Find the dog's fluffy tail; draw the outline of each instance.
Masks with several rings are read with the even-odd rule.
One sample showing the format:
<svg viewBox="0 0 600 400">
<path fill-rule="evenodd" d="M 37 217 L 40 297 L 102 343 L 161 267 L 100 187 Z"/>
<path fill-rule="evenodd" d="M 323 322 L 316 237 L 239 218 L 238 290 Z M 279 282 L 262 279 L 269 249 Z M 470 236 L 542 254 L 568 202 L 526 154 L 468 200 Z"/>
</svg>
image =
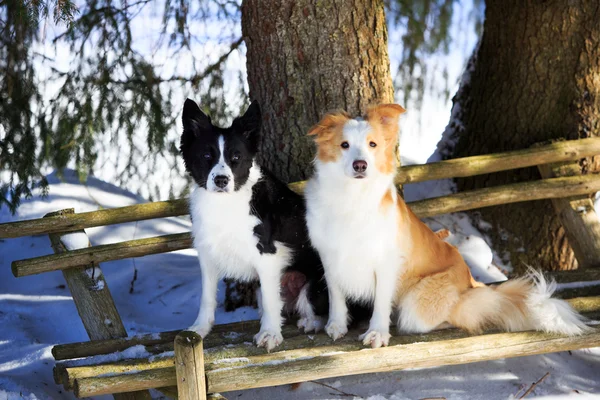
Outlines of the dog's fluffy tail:
<svg viewBox="0 0 600 400">
<path fill-rule="evenodd" d="M 486 328 L 493 327 L 508 331 L 536 330 L 569 335 L 579 335 L 589 329 L 585 322 L 585 318 L 573 309 L 566 301 L 551 297 L 556 288 L 556 281 L 547 282 L 542 273 L 530 269 L 527 277 L 510 280 L 495 287 L 478 287 L 470 289 L 462 295 L 452 311 L 449 323 L 472 332 L 480 332 Z"/>
</svg>

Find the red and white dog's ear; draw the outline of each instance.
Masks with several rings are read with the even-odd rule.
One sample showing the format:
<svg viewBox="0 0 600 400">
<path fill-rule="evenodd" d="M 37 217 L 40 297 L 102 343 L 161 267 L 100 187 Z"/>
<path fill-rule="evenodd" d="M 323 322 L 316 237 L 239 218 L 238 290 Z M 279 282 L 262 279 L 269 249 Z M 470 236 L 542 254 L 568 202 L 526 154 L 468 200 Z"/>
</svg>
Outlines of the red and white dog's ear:
<svg viewBox="0 0 600 400">
<path fill-rule="evenodd" d="M 316 136 L 314 141 L 320 142 L 318 141 L 328 140 L 332 136 L 334 132 L 345 124 L 350 118 L 348 114 L 344 112 L 334 112 L 327 114 L 322 118 L 320 122 L 311 128 L 308 133 L 309 136 Z"/>
<path fill-rule="evenodd" d="M 398 104 L 382 104 L 381 105 L 373 106 L 368 109 L 366 117 L 370 124 L 379 127 L 387 140 L 393 140 L 397 139 L 399 128 L 399 118 L 406 110 Z"/>
</svg>

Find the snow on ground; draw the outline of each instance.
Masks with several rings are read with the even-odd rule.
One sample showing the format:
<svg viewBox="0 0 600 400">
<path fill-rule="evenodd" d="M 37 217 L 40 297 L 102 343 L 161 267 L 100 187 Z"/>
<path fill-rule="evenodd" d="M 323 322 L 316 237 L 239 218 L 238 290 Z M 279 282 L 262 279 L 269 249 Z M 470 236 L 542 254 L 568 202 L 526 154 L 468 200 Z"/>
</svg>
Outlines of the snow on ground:
<svg viewBox="0 0 600 400">
<path fill-rule="evenodd" d="M 550 371 L 550 376 L 529 395 L 547 398 L 591 398 L 600 392 L 600 350 L 594 349 L 480 363 L 467 365 L 363 375 L 304 383 L 298 386 L 286 386 L 229 393 L 228 398 L 255 399 L 339 399 L 344 393 L 370 399 L 420 399 L 430 397 L 444 397 L 448 399 L 506 399 L 529 386 Z M 54 344 L 88 340 L 60 271 L 16 279 L 11 274 L 10 263 L 14 260 L 44 255 L 51 253 L 48 237 L 42 236 L 0 240 L 0 399 L 72 399 L 72 395 L 53 383 L 52 374 L 53 360 L 50 351 Z M 193 322 L 199 305 L 200 273 L 193 249 L 170 253 L 104 263 L 102 269 L 128 332 L 132 334 L 185 328 Z M 38 197 L 25 201 L 14 217 L 4 207 L 0 212 L 0 223 L 40 217 L 49 212 L 71 207 L 80 212 L 134 204 L 143 200 L 128 192 L 91 177 L 86 185 L 80 184 L 72 172 L 67 171 L 62 183 L 54 174 L 50 176 L 50 196 L 44 200 Z M 446 227 L 455 233 L 449 240 L 458 246 L 479 279 L 490 281 L 505 279 L 498 269 L 489 265 L 493 255 L 483 237 L 464 214 L 430 221 L 433 229 Z M 188 218 L 168 218 L 86 230 L 93 245 L 188 231 L 191 225 Z M 220 307 L 217 314 L 217 324 L 257 318 L 257 311 L 247 307 L 228 314 Z M 439 188 L 416 186 L 407 189 L 407 195 L 417 198 L 421 192 L 438 195 Z M 87 245 L 84 238 L 75 234 L 71 244 L 74 248 Z M 220 290 L 220 304 L 225 293 Z"/>
</svg>

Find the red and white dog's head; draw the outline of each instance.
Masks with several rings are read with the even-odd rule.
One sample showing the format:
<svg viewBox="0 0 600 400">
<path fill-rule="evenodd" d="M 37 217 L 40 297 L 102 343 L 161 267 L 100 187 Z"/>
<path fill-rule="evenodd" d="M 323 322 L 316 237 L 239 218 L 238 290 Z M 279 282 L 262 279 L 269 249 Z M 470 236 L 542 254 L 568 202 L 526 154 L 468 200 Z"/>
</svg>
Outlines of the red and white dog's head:
<svg viewBox="0 0 600 400">
<path fill-rule="evenodd" d="M 318 171 L 334 178 L 363 179 L 369 180 L 381 176 L 393 176 L 396 170 L 396 157 L 395 150 L 398 139 L 399 125 L 399 116 L 406 111 L 401 106 L 394 104 L 384 104 L 369 108 L 365 117 L 353 119 L 345 112 L 332 113 L 325 115 L 319 123 L 310 130 L 308 134 L 314 136 L 318 149 L 315 162 Z"/>
</svg>

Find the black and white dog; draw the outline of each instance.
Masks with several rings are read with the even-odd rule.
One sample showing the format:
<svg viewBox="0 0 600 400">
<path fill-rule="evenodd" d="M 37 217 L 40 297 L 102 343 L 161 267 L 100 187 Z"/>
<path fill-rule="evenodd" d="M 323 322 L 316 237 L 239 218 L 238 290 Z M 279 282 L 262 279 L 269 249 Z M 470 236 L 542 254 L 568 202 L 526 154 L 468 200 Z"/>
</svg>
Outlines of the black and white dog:
<svg viewBox="0 0 600 400">
<path fill-rule="evenodd" d="M 187 99 L 183 111 L 183 131 L 180 148 L 186 167 L 197 185 L 190 198 L 190 208 L 194 245 L 197 250 L 202 272 L 202 294 L 199 315 L 191 328 L 205 338 L 212 328 L 217 301 L 217 285 L 220 278 L 227 277 L 242 281 L 260 280 L 261 290 L 259 300 L 262 306 L 261 329 L 254 339 L 258 346 L 271 350 L 282 342 L 281 328 L 283 303 L 300 314 L 298 326 L 308 332 L 322 328 L 328 308 L 327 291 L 319 256 L 310 244 L 305 221 L 305 206 L 302 197 L 292 191 L 269 172 L 256 163 L 257 143 L 261 122 L 261 113 L 257 103 L 253 102 L 243 116 L 235 119 L 229 128 L 215 127 L 194 101 Z M 283 294 L 279 290 L 283 280 Z"/>
</svg>

